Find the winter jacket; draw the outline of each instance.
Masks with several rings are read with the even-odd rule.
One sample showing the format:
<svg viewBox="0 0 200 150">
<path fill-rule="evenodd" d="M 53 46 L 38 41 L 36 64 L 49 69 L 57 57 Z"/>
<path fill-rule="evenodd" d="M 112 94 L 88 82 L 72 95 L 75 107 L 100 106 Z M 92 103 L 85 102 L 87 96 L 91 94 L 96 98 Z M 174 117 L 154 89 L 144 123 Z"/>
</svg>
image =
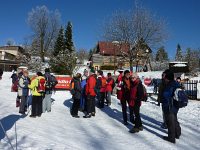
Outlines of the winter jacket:
<svg viewBox="0 0 200 150">
<path fill-rule="evenodd" d="M 122 87 L 122 74 L 120 74 L 117 79 L 116 81 L 117 85 L 116 87 L 117 91 L 117 98 L 120 100 L 122 100 L 122 89 L 121 91 Z"/>
<path fill-rule="evenodd" d="M 44 96 L 40 93 L 38 93 L 37 89 L 39 81 L 39 80 L 43 78 L 44 79 L 46 79 L 42 76 L 39 76 L 37 77 L 30 82 L 32 83 L 28 85 L 28 88 L 31 89 L 32 95 L 35 96 Z"/>
<path fill-rule="evenodd" d="M 30 79 L 29 78 L 22 75 L 19 80 L 18 87 L 18 96 L 28 96 L 28 92 L 29 92 L 28 86 Z"/>
<path fill-rule="evenodd" d="M 114 81 L 112 77 L 109 77 L 107 80 L 106 88 L 106 92 L 110 92 L 114 89 L 113 88 Z"/>
<path fill-rule="evenodd" d="M 129 102 L 130 98 L 130 79 L 126 79 L 125 75 L 122 79 L 122 89 L 121 87 L 122 93 L 122 100 L 128 100 Z"/>
<path fill-rule="evenodd" d="M 79 78 L 74 77 L 71 81 L 71 84 L 74 83 L 74 85 L 72 89 L 71 90 L 72 98 L 75 99 L 80 99 L 81 97 L 82 88 L 81 87 L 81 83 Z"/>
<path fill-rule="evenodd" d="M 162 107 L 164 112 L 167 113 L 171 112 L 176 113 L 178 112 L 178 108 L 177 108 L 173 105 L 173 101 L 174 91 L 177 90 L 175 89 L 180 87 L 180 84 L 179 83 L 175 81 L 172 81 L 165 85 L 164 89 L 163 87 L 162 100 Z"/>
<path fill-rule="evenodd" d="M 134 81 L 131 81 L 130 96 L 130 98 L 129 105 L 133 107 L 136 103 L 140 103 L 138 104 L 141 105 L 141 100 L 144 94 L 143 86 L 141 81 L 139 80 L 141 79 L 138 79 Z"/>
<path fill-rule="evenodd" d="M 96 86 L 96 81 L 97 83 L 95 76 L 94 75 L 90 75 L 88 78 L 86 86 L 86 95 L 95 96 L 96 96 L 96 91 L 95 93 L 96 88 L 95 90 Z"/>
<path fill-rule="evenodd" d="M 107 83 L 105 85 L 102 85 L 102 81 L 103 83 L 102 79 L 103 80 L 107 82 L 106 79 L 104 76 L 98 76 L 97 83 L 98 85 L 97 86 L 100 92 L 106 92 L 106 85 Z"/>
</svg>

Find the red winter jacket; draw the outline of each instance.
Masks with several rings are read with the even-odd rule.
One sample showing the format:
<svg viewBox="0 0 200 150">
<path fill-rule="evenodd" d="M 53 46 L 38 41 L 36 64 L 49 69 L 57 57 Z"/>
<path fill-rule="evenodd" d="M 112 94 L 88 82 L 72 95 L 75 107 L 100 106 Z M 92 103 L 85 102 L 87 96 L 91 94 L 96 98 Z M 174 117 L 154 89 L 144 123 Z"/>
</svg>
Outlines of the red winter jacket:
<svg viewBox="0 0 200 150">
<path fill-rule="evenodd" d="M 110 92 L 114 89 L 112 89 L 114 82 L 113 78 L 111 77 L 110 76 L 107 80 L 106 88 L 106 92 Z"/>
<path fill-rule="evenodd" d="M 95 88 L 96 84 L 96 77 L 95 79 L 94 75 L 90 75 L 87 80 L 86 89 L 86 95 L 95 96 L 96 96 Z"/>
<path fill-rule="evenodd" d="M 143 93 L 143 87 L 142 82 L 138 79 L 134 81 L 131 81 L 130 96 L 129 106 L 133 106 L 132 107 L 137 103 L 139 103 L 139 106 L 141 106 L 141 100 Z"/>
<path fill-rule="evenodd" d="M 120 74 L 117 79 L 116 84 L 117 82 L 116 90 L 117 88 L 117 98 L 120 100 L 122 100 L 122 89 L 121 91 L 122 85 L 122 79 L 123 75 L 121 74 Z"/>
</svg>

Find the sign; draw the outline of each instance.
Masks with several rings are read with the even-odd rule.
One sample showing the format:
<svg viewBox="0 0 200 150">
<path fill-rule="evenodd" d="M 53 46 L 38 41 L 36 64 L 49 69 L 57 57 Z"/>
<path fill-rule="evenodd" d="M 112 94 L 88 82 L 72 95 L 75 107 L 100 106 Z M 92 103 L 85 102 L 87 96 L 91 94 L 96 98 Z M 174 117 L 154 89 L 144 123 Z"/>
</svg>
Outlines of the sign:
<svg viewBox="0 0 200 150">
<path fill-rule="evenodd" d="M 200 83 L 197 83 L 197 99 L 200 99 Z"/>
<path fill-rule="evenodd" d="M 56 76 L 56 78 L 58 82 L 58 84 L 54 87 L 57 89 L 65 89 L 69 90 L 70 88 L 70 84 L 72 77 L 68 77 Z"/>
</svg>

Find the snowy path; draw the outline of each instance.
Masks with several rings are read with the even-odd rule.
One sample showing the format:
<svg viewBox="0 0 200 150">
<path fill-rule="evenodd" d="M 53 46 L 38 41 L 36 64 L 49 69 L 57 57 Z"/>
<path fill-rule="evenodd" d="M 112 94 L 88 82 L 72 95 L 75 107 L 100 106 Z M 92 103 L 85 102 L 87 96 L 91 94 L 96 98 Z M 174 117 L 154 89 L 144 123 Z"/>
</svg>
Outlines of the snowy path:
<svg viewBox="0 0 200 150">
<path fill-rule="evenodd" d="M 200 149 L 200 102 L 196 101 L 190 101 L 189 106 L 180 110 L 178 116 L 182 129 L 182 135 L 175 145 L 162 140 L 161 136 L 166 135 L 166 130 L 161 129 L 160 127 L 162 119 L 161 111 L 161 107 L 156 106 L 154 100 L 150 98 L 147 103 L 143 103 L 141 110 L 141 115 L 144 127 L 144 131 L 134 134 L 128 132 L 132 125 L 124 126 L 122 123 L 121 107 L 119 101 L 114 97 L 112 97 L 112 105 L 101 110 L 97 108 L 96 116 L 88 119 L 82 118 L 83 115 L 80 111 L 81 118 L 71 118 L 69 110 L 72 104 L 70 93 L 66 91 L 60 91 L 53 95 L 55 101 L 52 107 L 52 112 L 43 114 L 41 118 L 31 118 L 28 116 L 22 116 L 18 114 L 18 110 L 15 106 L 15 101 L 16 93 L 11 93 L 10 90 L 10 78 L 9 80 L 10 73 L 5 73 L 2 80 L 0 82 L 0 93 L 1 97 L 0 104 L 0 119 L 14 147 L 15 147 L 16 136 L 17 134 L 18 150 L 86 150 L 123 150 L 143 149 L 147 150 L 152 149 L 158 150 L 163 149 L 186 149 L 184 150 L 193 149 Z M 10 150 L 11 148 L 6 137 L 1 128 L 0 129 L 0 149 L 6 150 Z M 14 131 L 16 126 L 16 132 Z"/>
</svg>

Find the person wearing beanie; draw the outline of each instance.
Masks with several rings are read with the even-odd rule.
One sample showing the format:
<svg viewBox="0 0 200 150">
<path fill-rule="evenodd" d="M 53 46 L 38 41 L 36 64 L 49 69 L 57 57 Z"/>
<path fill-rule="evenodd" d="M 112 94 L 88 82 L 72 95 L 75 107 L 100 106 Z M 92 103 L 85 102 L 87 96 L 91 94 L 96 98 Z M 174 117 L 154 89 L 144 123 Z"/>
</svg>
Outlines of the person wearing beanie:
<svg viewBox="0 0 200 150">
<path fill-rule="evenodd" d="M 174 73 L 170 70 L 168 69 L 163 72 L 164 77 L 163 75 L 164 85 L 163 90 L 161 94 L 162 94 L 162 107 L 166 121 L 167 126 L 168 130 L 168 136 L 164 136 L 163 139 L 172 143 L 176 143 L 176 139 L 180 139 L 179 138 L 181 134 L 181 128 L 177 118 L 177 115 L 179 108 L 178 109 L 175 105 L 174 107 L 173 101 L 174 91 L 177 89 L 175 88 L 180 88 L 179 82 L 178 84 L 174 79 Z"/>
<path fill-rule="evenodd" d="M 70 88 L 71 86 L 70 91 L 72 95 L 73 103 L 71 110 L 71 113 L 72 117 L 79 118 L 78 113 L 79 107 L 80 109 L 80 104 L 81 92 L 82 90 L 80 81 L 81 75 L 82 74 L 78 73 L 73 78 L 71 81 L 70 86 Z"/>
</svg>

